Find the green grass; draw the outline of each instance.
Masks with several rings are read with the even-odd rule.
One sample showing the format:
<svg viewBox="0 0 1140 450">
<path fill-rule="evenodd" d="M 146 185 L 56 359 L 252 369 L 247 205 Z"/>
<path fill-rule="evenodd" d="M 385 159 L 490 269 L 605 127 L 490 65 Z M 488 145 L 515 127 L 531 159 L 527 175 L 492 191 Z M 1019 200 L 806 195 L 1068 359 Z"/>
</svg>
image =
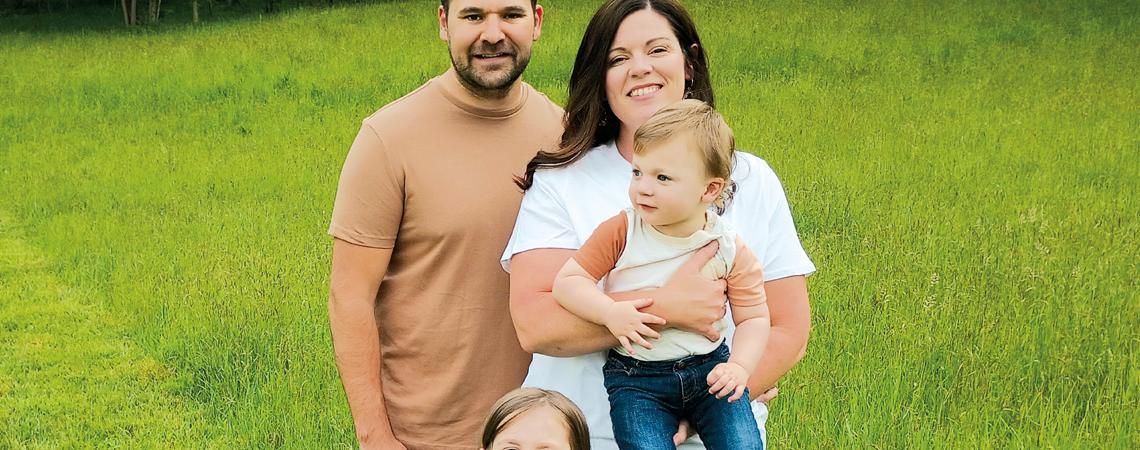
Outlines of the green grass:
<svg viewBox="0 0 1140 450">
<path fill-rule="evenodd" d="M 690 1 L 709 49 L 719 104 L 744 146 L 767 159 L 782 177 L 803 241 L 821 271 L 810 279 L 814 329 L 806 359 L 783 380 L 767 429 L 773 444 L 785 448 L 911 447 L 1140 448 L 1140 294 L 1140 53 L 1140 6 L 1135 2 L 932 2 L 920 6 L 890 2 L 734 2 Z M 445 48 L 436 38 L 433 5 L 408 1 L 227 18 L 192 27 L 171 22 L 157 28 L 122 32 L 88 11 L 54 21 L 23 17 L 0 18 L 0 334 L 0 446 L 353 447 L 352 425 L 334 367 L 325 311 L 329 242 L 325 232 L 342 159 L 363 117 L 446 68 Z M 527 79 L 560 103 L 578 40 L 595 2 L 552 1 Z"/>
</svg>

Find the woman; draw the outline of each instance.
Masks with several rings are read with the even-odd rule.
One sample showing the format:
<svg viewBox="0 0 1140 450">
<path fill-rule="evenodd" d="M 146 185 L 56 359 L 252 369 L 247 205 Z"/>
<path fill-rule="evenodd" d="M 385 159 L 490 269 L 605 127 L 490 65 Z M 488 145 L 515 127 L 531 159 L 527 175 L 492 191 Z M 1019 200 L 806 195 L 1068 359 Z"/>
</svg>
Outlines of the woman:
<svg viewBox="0 0 1140 450">
<path fill-rule="evenodd" d="M 704 51 L 689 14 L 674 0 L 609 0 L 597 10 L 588 26 L 576 58 L 566 110 L 566 127 L 558 152 L 537 154 L 519 183 L 526 191 L 514 231 L 503 257 L 504 268 L 511 272 L 511 312 L 522 346 L 535 354 L 525 385 L 561 391 L 581 406 L 589 422 L 594 448 L 615 449 L 601 370 L 607 349 L 617 344 L 608 330 L 581 319 L 561 308 L 550 295 L 554 275 L 601 222 L 628 206 L 627 188 L 630 178 L 633 134 L 659 108 L 687 97 L 715 103 Z M 763 262 L 773 330 L 763 360 L 749 381 L 750 391 L 765 400 L 775 395 L 774 383 L 803 356 L 810 324 L 805 276 L 816 270 L 799 243 L 781 184 L 766 163 L 754 156 L 738 152 L 733 178 L 737 186 L 736 198 L 725 213 Z M 716 250 L 708 248 L 699 253 L 660 290 L 612 295 L 617 299 L 640 299 L 647 311 L 665 318 L 671 326 L 713 335 L 711 324 L 724 314 L 724 283 L 702 280 L 696 271 Z M 764 402 L 752 403 L 762 433 L 767 411 Z M 702 448 L 691 440 L 680 448 Z M 684 423 L 676 442 L 689 433 Z"/>
</svg>

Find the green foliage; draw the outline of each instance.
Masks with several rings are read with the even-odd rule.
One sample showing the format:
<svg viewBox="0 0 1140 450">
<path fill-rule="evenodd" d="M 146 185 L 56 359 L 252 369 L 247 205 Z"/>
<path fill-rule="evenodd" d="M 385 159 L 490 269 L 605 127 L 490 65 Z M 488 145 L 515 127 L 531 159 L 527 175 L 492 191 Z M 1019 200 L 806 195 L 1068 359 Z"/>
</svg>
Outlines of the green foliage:
<svg viewBox="0 0 1140 450">
<path fill-rule="evenodd" d="M 814 332 L 805 360 L 782 381 L 767 429 L 774 445 L 790 448 L 902 447 L 1133 448 L 1140 446 L 1138 379 L 1140 176 L 1137 12 L 1136 2 L 938 2 L 916 5 L 888 2 L 691 2 L 709 52 L 720 106 L 742 144 L 768 160 L 783 180 L 805 246 L 821 270 L 810 279 Z M 437 38 L 433 3 L 397 2 L 305 10 L 191 26 L 171 25 L 139 32 L 39 29 L 26 18 L 0 18 L 0 190 L 0 446 L 353 447 L 352 425 L 333 363 L 326 314 L 329 239 L 325 233 L 340 166 L 361 118 L 447 68 L 446 48 Z M 562 103 L 575 49 L 594 2 L 551 2 L 527 80 Z"/>
</svg>

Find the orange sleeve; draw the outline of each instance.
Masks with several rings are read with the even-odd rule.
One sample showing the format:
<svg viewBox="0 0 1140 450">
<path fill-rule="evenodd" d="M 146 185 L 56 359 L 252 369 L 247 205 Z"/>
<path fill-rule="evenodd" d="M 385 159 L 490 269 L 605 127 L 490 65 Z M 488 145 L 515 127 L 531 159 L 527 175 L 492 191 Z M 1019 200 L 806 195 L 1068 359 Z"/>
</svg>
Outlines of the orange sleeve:
<svg viewBox="0 0 1140 450">
<path fill-rule="evenodd" d="M 764 280 L 762 266 L 760 262 L 753 252 L 743 244 L 743 239 L 736 237 L 736 254 L 733 266 L 726 278 L 727 288 L 727 296 L 730 304 L 737 306 L 756 306 L 766 303 L 766 295 L 764 289 Z"/>
<path fill-rule="evenodd" d="M 628 226 L 626 215 L 624 211 L 600 224 L 573 257 L 575 261 L 596 279 L 600 279 L 611 271 L 615 266 L 618 259 L 624 250 Z"/>
</svg>

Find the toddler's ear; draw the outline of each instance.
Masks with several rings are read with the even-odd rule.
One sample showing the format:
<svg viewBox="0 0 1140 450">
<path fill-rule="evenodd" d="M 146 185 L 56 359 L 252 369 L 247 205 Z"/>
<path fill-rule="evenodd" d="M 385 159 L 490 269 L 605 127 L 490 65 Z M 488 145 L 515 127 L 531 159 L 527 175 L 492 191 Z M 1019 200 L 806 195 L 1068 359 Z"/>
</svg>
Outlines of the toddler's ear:
<svg viewBox="0 0 1140 450">
<path fill-rule="evenodd" d="M 713 203 L 724 189 L 726 184 L 724 179 L 719 177 L 710 180 L 702 197 L 702 201 L 708 203 Z"/>
</svg>

